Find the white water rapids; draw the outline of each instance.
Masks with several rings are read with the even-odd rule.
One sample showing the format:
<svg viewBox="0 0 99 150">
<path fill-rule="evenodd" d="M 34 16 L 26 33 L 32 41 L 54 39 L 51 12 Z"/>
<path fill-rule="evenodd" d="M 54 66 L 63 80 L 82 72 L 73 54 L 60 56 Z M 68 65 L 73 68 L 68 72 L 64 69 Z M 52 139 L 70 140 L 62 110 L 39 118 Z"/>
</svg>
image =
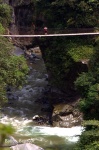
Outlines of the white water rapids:
<svg viewBox="0 0 99 150">
<path fill-rule="evenodd" d="M 4 116 L 4 117 L 0 119 L 1 122 L 5 124 L 10 124 L 14 126 L 16 130 L 15 137 L 19 142 L 30 142 L 36 144 L 40 146 L 46 150 L 49 150 L 50 147 L 50 150 L 55 150 L 56 147 L 58 148 L 56 150 L 66 150 L 68 147 L 68 150 L 72 150 L 73 148 L 73 144 L 74 144 L 78 141 L 79 137 L 78 135 L 80 135 L 83 130 L 84 129 L 80 126 L 78 126 L 70 128 L 65 128 L 53 127 L 35 126 L 33 125 L 33 121 L 28 119 L 20 118 L 22 119 L 17 118 L 19 119 L 13 118 L 9 118 L 8 116 Z"/>
<path fill-rule="evenodd" d="M 79 138 L 78 135 L 80 135 L 83 129 L 81 126 L 80 126 L 69 128 L 49 127 L 51 126 L 46 127 L 42 126 L 35 126 L 35 125 L 32 120 L 32 118 L 34 115 L 41 114 L 40 109 L 40 104 L 36 104 L 35 101 L 36 100 L 43 95 L 42 94 L 44 87 L 46 87 L 48 83 L 48 81 L 46 81 L 46 71 L 45 66 L 42 59 L 36 61 L 36 64 L 33 64 L 32 67 L 30 75 L 28 77 L 28 83 L 20 90 L 16 91 L 17 96 L 18 94 L 18 99 L 14 101 L 14 102 L 11 106 L 10 104 L 6 107 L 4 109 L 1 116 L 0 117 L 0 122 L 6 124 L 11 124 L 16 129 L 15 138 L 20 142 L 21 140 L 24 141 L 28 140 L 29 141 L 40 146 L 46 150 L 64 150 L 68 149 L 72 150 L 71 145 L 76 142 L 77 142 Z"/>
<path fill-rule="evenodd" d="M 0 119 L 0 123 L 1 122 L 5 124 L 10 124 L 17 129 L 17 132 L 15 132 L 23 136 L 32 136 L 37 134 L 38 135 L 50 135 L 48 136 L 52 135 L 50 136 L 55 135 L 61 137 L 63 137 L 69 140 L 70 141 L 74 142 L 78 141 L 78 135 L 80 135 L 83 130 L 84 129 L 80 126 L 78 126 L 70 128 L 66 128 L 52 127 L 36 126 L 32 126 L 32 122 L 34 121 L 22 118 L 21 120 L 14 118 L 10 118 L 6 116 L 4 116 L 4 117 Z"/>
</svg>

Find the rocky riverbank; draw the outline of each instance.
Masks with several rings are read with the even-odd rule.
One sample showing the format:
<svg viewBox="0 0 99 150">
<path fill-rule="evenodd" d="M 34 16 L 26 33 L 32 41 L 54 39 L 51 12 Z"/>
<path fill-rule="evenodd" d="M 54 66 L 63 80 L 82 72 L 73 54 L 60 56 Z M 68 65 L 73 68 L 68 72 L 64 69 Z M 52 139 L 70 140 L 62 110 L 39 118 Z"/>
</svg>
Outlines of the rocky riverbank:
<svg viewBox="0 0 99 150">
<path fill-rule="evenodd" d="M 33 120 L 34 124 L 38 125 L 42 125 L 49 126 L 49 125 L 53 126 L 62 127 L 67 127 L 65 128 L 76 126 L 81 124 L 82 120 L 82 115 L 79 111 L 77 105 L 79 101 L 80 97 L 75 91 L 71 91 L 67 94 L 62 92 L 48 84 L 47 85 L 46 87 L 42 89 L 42 95 L 41 97 L 36 99 L 35 101 L 35 105 L 38 105 L 39 109 L 39 112 L 42 112 L 38 114 L 38 112 L 33 115 L 33 117 L 31 113 L 31 115 L 33 118 Z M 40 49 L 39 48 L 39 47 L 32 48 L 23 50 L 18 47 L 15 47 L 15 52 L 14 50 L 15 55 L 21 55 L 21 54 L 25 56 L 28 62 L 31 71 L 33 66 L 37 66 L 38 65 L 38 61 L 42 58 Z M 9 100 L 9 104 L 13 106 L 19 98 L 17 95 L 18 94 L 11 94 L 11 90 L 10 92 L 8 88 L 7 90 L 7 95 Z M 30 85 L 27 85 L 25 96 L 28 91 L 29 91 L 29 94 L 33 92 Z M 45 74 L 44 80 L 48 83 L 48 76 L 49 75 Z M 40 108 L 39 106 L 40 104 Z"/>
<path fill-rule="evenodd" d="M 33 121 L 38 125 L 49 125 L 61 127 L 67 127 L 65 128 L 76 126 L 81 124 L 83 116 L 80 112 L 78 108 L 78 103 L 80 99 L 80 97 L 76 91 L 69 91 L 69 93 L 67 94 L 62 92 L 56 88 L 55 88 L 48 84 L 44 90 L 43 88 L 43 93 L 42 97 L 36 100 L 35 102 L 41 104 L 41 110 L 44 114 L 44 116 L 39 116 L 38 114 L 34 116 L 33 117 Z M 35 47 L 37 48 L 32 48 L 25 52 L 25 54 L 31 63 L 31 59 L 35 59 L 31 57 L 29 56 L 33 54 L 36 54 L 32 56 L 36 56 L 34 57 L 38 58 L 37 54 L 39 54 L 39 58 L 41 56 L 41 52 L 39 48 L 40 47 Z M 48 80 L 48 75 L 46 75 L 45 79 Z"/>
<path fill-rule="evenodd" d="M 45 93 L 43 98 L 38 100 L 37 103 L 41 103 L 42 101 L 43 105 L 41 110 L 44 112 L 47 112 L 49 116 L 49 122 L 52 126 L 63 127 L 67 127 L 65 128 L 81 125 L 82 119 L 83 121 L 83 116 L 81 112 L 79 111 L 78 107 L 78 103 L 80 99 L 81 98 L 77 95 L 76 95 L 73 97 L 68 96 L 64 94 L 57 90 L 50 87 L 50 90 L 48 91 L 45 90 L 44 94 Z M 36 116 L 37 118 L 34 117 L 33 121 L 35 121 L 44 125 L 45 123 L 46 125 L 46 122 L 44 118 L 40 116 Z M 44 123 L 43 121 L 44 119 Z M 48 123 L 48 120 L 47 121 Z"/>
</svg>

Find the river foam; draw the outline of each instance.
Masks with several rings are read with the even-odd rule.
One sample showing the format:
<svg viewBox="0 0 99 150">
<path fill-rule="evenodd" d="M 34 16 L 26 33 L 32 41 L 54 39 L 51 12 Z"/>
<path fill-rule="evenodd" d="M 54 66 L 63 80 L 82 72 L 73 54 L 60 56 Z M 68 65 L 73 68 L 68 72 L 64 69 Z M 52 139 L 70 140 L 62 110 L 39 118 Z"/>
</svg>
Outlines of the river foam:
<svg viewBox="0 0 99 150">
<path fill-rule="evenodd" d="M 80 136 L 83 130 L 83 127 L 79 126 L 76 126 L 71 128 L 67 128 L 53 127 L 37 126 L 35 126 L 31 123 L 33 123 L 32 120 L 30 120 L 23 118 L 24 119 L 20 118 L 22 119 L 17 118 L 19 119 L 14 118 L 10 118 L 6 116 L 4 116 L 4 117 L 0 119 L 0 122 L 6 124 L 10 124 L 14 127 L 16 128 L 16 133 L 20 135 L 21 136 L 31 136 L 31 137 L 39 135 L 40 136 L 54 136 L 63 137 L 67 139 L 69 140 L 67 141 L 76 142 L 77 142 L 79 138 L 79 134 Z"/>
<path fill-rule="evenodd" d="M 38 126 L 32 127 L 28 126 L 26 127 L 21 130 L 20 129 L 20 133 L 26 133 L 23 131 L 27 131 L 26 134 L 26 135 L 30 135 L 28 136 L 33 135 L 38 135 L 42 136 L 40 135 L 50 136 L 54 136 L 63 137 L 67 139 L 69 140 L 67 141 L 76 142 L 77 142 L 79 138 L 79 134 L 80 136 L 83 130 L 84 129 L 80 126 L 78 126 L 70 128 L 66 128 L 52 127 L 42 127 Z"/>
</svg>

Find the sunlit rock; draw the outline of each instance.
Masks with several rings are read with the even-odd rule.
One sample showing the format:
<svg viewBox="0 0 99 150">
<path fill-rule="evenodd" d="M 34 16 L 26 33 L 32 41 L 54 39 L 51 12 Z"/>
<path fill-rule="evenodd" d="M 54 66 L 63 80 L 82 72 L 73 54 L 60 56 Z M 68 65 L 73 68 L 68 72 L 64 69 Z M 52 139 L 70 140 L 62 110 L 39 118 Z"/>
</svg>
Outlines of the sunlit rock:
<svg viewBox="0 0 99 150">
<path fill-rule="evenodd" d="M 44 149 L 40 147 L 30 143 L 27 143 L 23 144 L 19 144 L 15 146 L 12 146 L 11 149 L 14 150 L 44 150 Z"/>
</svg>

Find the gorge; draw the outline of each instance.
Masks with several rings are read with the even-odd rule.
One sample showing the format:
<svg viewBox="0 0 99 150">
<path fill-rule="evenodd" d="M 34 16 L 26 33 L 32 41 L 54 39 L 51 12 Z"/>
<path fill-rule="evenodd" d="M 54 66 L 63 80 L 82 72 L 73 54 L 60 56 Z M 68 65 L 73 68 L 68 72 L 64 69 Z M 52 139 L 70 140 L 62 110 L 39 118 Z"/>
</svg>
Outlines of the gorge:
<svg viewBox="0 0 99 150">
<path fill-rule="evenodd" d="M 9 39 L 13 44 L 15 48 L 14 52 L 16 56 L 21 54 L 25 56 L 29 69 L 29 73 L 27 76 L 27 83 L 21 89 L 17 90 L 11 89 L 7 91 L 8 103 L 1 109 L 2 111 L 0 122 L 5 123 L 9 122 L 14 125 L 17 130 L 15 134 L 15 138 L 23 142 L 29 141 L 39 145 L 47 150 L 52 149 L 52 150 L 59 149 L 74 149 L 74 142 L 70 142 L 79 140 L 74 135 L 80 135 L 82 131 L 81 123 L 83 119 L 83 113 L 80 112 L 78 108 L 78 103 L 85 93 L 86 95 L 86 90 L 90 87 L 89 84 L 97 81 L 90 76 L 86 77 L 92 65 L 91 59 L 93 54 L 94 45 L 96 45 L 95 40 L 94 42 L 95 37 L 84 36 L 86 37 L 63 37 L 25 38 L 13 38 Z M 98 21 L 94 19 L 90 17 L 89 7 L 95 4 L 90 2 L 88 4 L 81 2 L 75 5 L 73 4 L 77 2 L 67 2 L 61 3 L 58 1 L 45 1 L 21 0 L 14 0 L 16 1 L 8 0 L 4 0 L 3 2 L 11 6 L 12 13 L 12 17 L 9 27 L 8 34 L 44 34 L 43 31 L 44 26 L 48 26 L 48 33 L 57 33 L 62 32 L 69 29 L 76 28 L 79 32 L 79 28 L 89 28 L 93 31 L 94 25 L 95 27 Z M 95 111 L 92 107 L 83 107 L 90 104 L 86 102 L 84 106 L 81 102 L 81 107 L 86 113 L 89 118 L 88 113 L 93 115 Z M 87 11 L 84 20 L 78 18 L 80 14 L 80 16 L 85 12 L 83 11 Z M 82 73 L 84 78 L 78 78 Z M 87 21 L 86 17 L 89 17 L 90 22 Z M 79 14 L 75 18 L 75 13 Z M 97 14 L 97 10 L 95 15 L 94 13 L 94 18 Z M 78 87 L 78 91 L 75 85 L 75 83 Z M 78 9 L 76 11 L 76 5 Z M 63 9 L 66 7 L 68 9 Z M 69 13 L 71 16 L 70 18 Z"/>
<path fill-rule="evenodd" d="M 50 89 L 49 94 L 47 94 L 49 98 L 46 98 L 48 99 L 44 101 L 50 101 L 51 105 L 54 105 L 55 108 L 54 108 L 52 116 L 53 116 L 51 120 L 55 119 L 54 120 L 59 127 L 60 125 L 57 124 L 57 120 L 60 121 L 61 126 L 63 127 L 68 127 L 81 123 L 82 119 L 81 115 L 78 109 L 77 110 L 77 105 L 75 101 L 75 100 L 78 101 L 79 100 L 79 96 L 73 88 L 73 84 L 72 84 L 75 79 L 76 75 L 77 74 L 84 70 L 85 71 L 87 71 L 87 66 L 80 63 L 77 63 L 77 64 L 73 62 L 75 64 L 73 64 L 71 69 L 69 72 L 70 75 L 67 76 L 67 80 L 66 78 L 66 73 L 61 73 L 65 75 L 65 82 L 66 83 L 62 84 L 63 88 L 59 83 L 60 89 L 60 90 L 63 89 L 63 91 L 65 90 L 66 92 L 58 94 L 57 87 L 56 90 L 56 94 L 51 86 Z M 10 33 L 13 34 L 37 34 L 37 32 L 40 32 L 42 26 L 43 27 L 44 25 L 44 17 L 39 15 L 40 16 L 35 16 L 37 15 L 35 11 L 35 3 L 27 1 L 23 1 L 19 3 L 19 1 L 10 2 L 8 3 L 11 5 L 12 9 L 12 22 L 10 26 Z M 19 39 L 13 39 L 14 43 L 22 48 L 27 51 L 29 51 L 35 46 L 39 46 L 41 50 L 42 56 L 44 60 L 45 64 L 47 64 L 46 61 L 48 53 L 47 55 L 46 53 L 46 48 L 49 47 L 49 52 L 51 48 L 52 49 L 50 46 L 53 45 L 52 41 L 56 41 L 59 39 L 48 38 L 44 39 L 36 38 L 32 39 L 32 38 L 23 38 Z M 49 80 L 55 79 L 55 76 L 57 76 L 57 71 L 56 74 L 52 75 L 53 73 L 52 70 L 50 72 L 50 67 L 47 67 Z M 67 123 L 69 125 L 66 125 L 66 122 L 68 121 L 64 121 L 65 120 L 71 120 L 70 123 L 71 124 Z M 59 38 L 61 44 L 61 40 L 66 40 Z M 33 23 L 35 24 L 35 28 L 33 27 Z M 59 60 L 54 60 L 58 63 Z M 75 68 L 75 73 L 74 72 L 73 68 Z M 62 82 L 62 79 L 59 81 Z M 49 63 L 51 59 L 52 58 L 50 58 Z M 73 75 L 72 77 L 72 73 L 73 71 Z M 55 97 L 52 95 L 56 95 Z M 66 88 L 67 85 L 68 88 Z M 62 119 L 63 120 L 63 124 L 62 121 Z M 40 24 L 37 23 L 39 22 Z M 64 54 L 64 49 L 63 52 Z M 60 77 L 61 79 L 61 74 Z M 52 101 L 51 99 L 52 96 Z M 69 78 L 70 76 L 70 80 Z"/>
</svg>

